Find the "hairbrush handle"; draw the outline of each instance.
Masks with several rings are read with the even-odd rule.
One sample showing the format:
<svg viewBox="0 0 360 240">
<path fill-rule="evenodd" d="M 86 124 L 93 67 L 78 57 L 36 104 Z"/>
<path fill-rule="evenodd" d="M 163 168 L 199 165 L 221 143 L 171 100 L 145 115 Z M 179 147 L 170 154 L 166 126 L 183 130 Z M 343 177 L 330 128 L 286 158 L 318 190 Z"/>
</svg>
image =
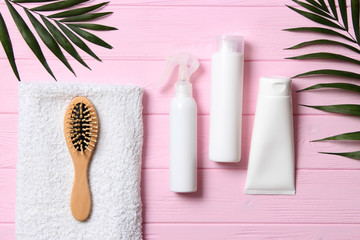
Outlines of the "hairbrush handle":
<svg viewBox="0 0 360 240">
<path fill-rule="evenodd" d="M 74 218 L 80 221 L 83 221 L 87 219 L 90 213 L 91 209 L 91 196 L 88 181 L 88 169 L 89 159 L 86 158 L 86 155 L 83 155 L 83 157 L 78 157 L 74 163 L 74 168 L 75 172 L 74 177 L 74 181 L 71 196 L 71 204 L 70 202 L 72 214 Z"/>
<path fill-rule="evenodd" d="M 88 167 L 97 141 L 98 133 L 98 117 L 94 106 L 86 97 L 78 96 L 73 99 L 67 107 L 64 119 L 64 134 L 69 151 L 73 162 L 75 174 L 74 175 L 74 180 L 70 204 L 72 213 L 75 219 L 81 221 L 85 221 L 89 216 L 91 209 L 91 196 L 88 179 Z"/>
</svg>

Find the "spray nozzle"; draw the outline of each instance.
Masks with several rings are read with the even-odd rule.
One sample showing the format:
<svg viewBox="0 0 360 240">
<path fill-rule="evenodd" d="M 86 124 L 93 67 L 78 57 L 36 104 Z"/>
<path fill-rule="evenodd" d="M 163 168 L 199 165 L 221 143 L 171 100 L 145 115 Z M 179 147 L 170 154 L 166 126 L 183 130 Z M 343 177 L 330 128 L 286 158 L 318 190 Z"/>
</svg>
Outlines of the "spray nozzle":
<svg viewBox="0 0 360 240">
<path fill-rule="evenodd" d="M 171 57 L 167 58 L 167 64 L 164 72 L 159 82 L 159 84 L 160 84 L 167 79 L 171 71 L 179 64 L 179 68 L 178 81 L 175 86 L 176 91 L 176 95 L 180 94 L 191 95 L 192 89 L 191 83 L 190 82 L 190 78 L 193 73 L 198 69 L 199 65 L 199 63 L 196 57 L 188 53 L 179 53 Z"/>
</svg>

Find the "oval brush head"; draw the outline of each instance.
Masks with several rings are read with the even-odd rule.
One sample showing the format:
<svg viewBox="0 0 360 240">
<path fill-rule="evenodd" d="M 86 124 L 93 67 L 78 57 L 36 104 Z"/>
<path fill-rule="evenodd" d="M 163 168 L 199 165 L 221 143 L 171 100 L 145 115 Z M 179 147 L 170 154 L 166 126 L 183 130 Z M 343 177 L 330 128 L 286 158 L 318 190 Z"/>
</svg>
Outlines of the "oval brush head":
<svg viewBox="0 0 360 240">
<path fill-rule="evenodd" d="M 97 141 L 98 133 L 98 118 L 94 107 L 88 99 L 84 97 L 77 97 L 72 100 L 67 108 L 64 120 L 64 132 L 66 140 L 74 165 L 74 182 L 71 197 L 71 211 L 74 218 L 80 221 L 86 220 L 90 213 L 91 207 L 91 198 L 88 180 L 88 166 Z"/>
</svg>

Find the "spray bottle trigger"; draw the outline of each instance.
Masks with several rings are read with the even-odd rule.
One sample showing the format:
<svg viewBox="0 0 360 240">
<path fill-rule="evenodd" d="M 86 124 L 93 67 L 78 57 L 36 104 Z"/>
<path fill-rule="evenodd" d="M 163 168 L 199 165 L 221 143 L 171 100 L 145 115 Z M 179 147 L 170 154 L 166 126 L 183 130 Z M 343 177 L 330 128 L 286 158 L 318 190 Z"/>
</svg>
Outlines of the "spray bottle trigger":
<svg viewBox="0 0 360 240">
<path fill-rule="evenodd" d="M 190 84 L 189 80 L 191 75 L 198 69 L 199 65 L 197 58 L 192 55 L 188 53 L 179 53 L 175 55 L 167 58 L 167 63 L 164 71 L 159 81 L 156 85 L 156 87 L 157 87 L 167 79 L 170 74 L 170 73 L 175 67 L 175 66 L 179 65 L 179 77 L 178 81 L 181 81 Z"/>
</svg>

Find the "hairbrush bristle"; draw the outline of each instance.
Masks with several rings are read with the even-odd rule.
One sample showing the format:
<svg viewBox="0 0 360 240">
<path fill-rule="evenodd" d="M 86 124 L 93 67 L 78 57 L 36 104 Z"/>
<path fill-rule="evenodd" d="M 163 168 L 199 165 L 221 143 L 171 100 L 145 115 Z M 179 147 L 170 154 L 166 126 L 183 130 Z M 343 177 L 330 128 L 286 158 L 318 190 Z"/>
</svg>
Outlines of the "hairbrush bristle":
<svg viewBox="0 0 360 240">
<path fill-rule="evenodd" d="M 90 102 L 86 104 L 82 101 L 75 104 L 73 103 L 69 111 L 69 116 L 66 121 L 69 125 L 64 128 L 68 129 L 69 138 L 74 148 L 74 152 L 79 151 L 83 155 L 85 150 L 92 151 L 92 149 L 88 147 L 90 146 L 94 147 L 95 145 L 89 142 L 91 141 L 95 142 L 97 141 L 91 138 L 97 137 L 97 127 L 98 129 L 97 122 L 97 116 L 94 107 L 92 107 Z"/>
</svg>

